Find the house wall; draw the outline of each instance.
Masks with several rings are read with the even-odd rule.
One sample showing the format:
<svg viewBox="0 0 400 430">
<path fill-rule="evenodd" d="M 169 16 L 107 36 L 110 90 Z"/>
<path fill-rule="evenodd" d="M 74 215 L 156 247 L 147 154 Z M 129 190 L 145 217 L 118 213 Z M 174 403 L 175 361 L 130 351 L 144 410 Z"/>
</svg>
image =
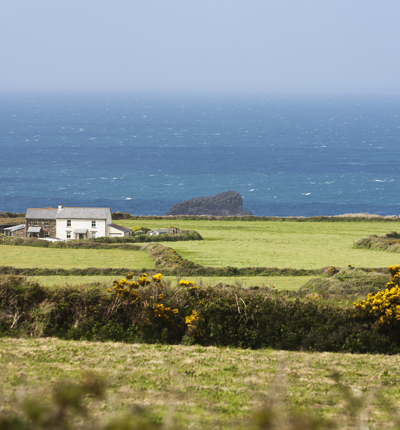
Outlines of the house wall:
<svg viewBox="0 0 400 430">
<path fill-rule="evenodd" d="M 13 237 L 26 237 L 26 229 L 24 228 L 22 228 L 18 230 L 12 232 L 11 235 Z"/>
<path fill-rule="evenodd" d="M 49 220 L 49 226 L 45 227 L 44 223 L 45 219 L 37 219 L 37 227 L 42 227 L 39 237 L 43 238 L 44 236 L 45 238 L 45 232 L 49 233 L 48 237 L 52 238 L 56 238 L 57 237 L 56 233 L 56 220 Z M 29 227 L 34 226 L 33 223 L 33 219 L 27 219 L 26 222 L 26 227 L 25 232 L 22 228 L 21 232 L 22 230 L 24 233 L 24 235 L 20 237 L 28 237 L 28 233 L 27 232 Z"/>
<path fill-rule="evenodd" d="M 111 229 L 110 224 L 112 224 L 112 219 L 111 212 L 109 212 L 107 216 L 106 225 L 106 235 L 104 236 L 110 237 L 110 231 Z"/>
<path fill-rule="evenodd" d="M 63 240 L 67 240 L 67 231 L 71 232 L 71 239 L 75 239 L 74 230 L 79 229 L 87 229 L 88 231 L 87 238 L 92 238 L 92 232 L 96 232 L 96 237 L 103 237 L 107 235 L 106 220 L 96 220 L 96 227 L 92 227 L 92 219 L 71 219 L 71 227 L 67 227 L 67 219 L 57 219 L 57 237 Z"/>
<path fill-rule="evenodd" d="M 122 237 L 124 236 L 124 232 L 117 229 L 111 226 L 107 226 L 108 228 L 108 233 L 109 237 Z"/>
</svg>

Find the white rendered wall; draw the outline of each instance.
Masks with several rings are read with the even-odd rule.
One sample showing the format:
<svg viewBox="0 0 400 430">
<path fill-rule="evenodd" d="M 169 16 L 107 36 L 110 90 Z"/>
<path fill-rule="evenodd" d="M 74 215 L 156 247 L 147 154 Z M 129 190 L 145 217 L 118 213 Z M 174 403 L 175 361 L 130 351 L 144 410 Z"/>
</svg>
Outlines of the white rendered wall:
<svg viewBox="0 0 400 430">
<path fill-rule="evenodd" d="M 123 237 L 124 235 L 125 234 L 121 231 L 109 225 L 108 228 L 108 236 L 111 237 Z"/>
<path fill-rule="evenodd" d="M 78 219 L 71 219 L 71 226 L 67 228 L 67 219 L 56 219 L 56 237 L 63 240 L 67 240 L 67 231 L 71 232 L 71 239 L 75 239 L 74 231 L 77 229 L 84 229 L 88 230 L 87 234 L 87 238 L 92 238 L 92 232 L 96 232 L 96 237 L 103 237 L 107 236 L 106 220 L 96 220 L 96 227 L 92 227 L 92 219 L 88 220 Z"/>
</svg>

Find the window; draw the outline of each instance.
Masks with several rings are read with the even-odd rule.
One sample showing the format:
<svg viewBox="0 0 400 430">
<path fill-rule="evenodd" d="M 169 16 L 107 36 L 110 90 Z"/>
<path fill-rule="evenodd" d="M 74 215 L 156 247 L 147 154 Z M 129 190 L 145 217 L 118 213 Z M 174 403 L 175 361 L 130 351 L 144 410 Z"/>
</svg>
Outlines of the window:
<svg viewBox="0 0 400 430">
<path fill-rule="evenodd" d="M 67 220 L 67 227 L 71 227 L 71 220 Z"/>
<path fill-rule="evenodd" d="M 34 219 L 32 224 L 33 226 L 37 226 L 38 224 L 38 220 L 36 219 Z"/>
<path fill-rule="evenodd" d="M 96 238 L 96 232 L 91 232 L 92 238 Z"/>
<path fill-rule="evenodd" d="M 67 232 L 66 235 L 67 239 L 70 239 L 71 237 L 71 232 Z"/>
<path fill-rule="evenodd" d="M 47 227 L 49 226 L 49 220 L 44 220 L 44 226 Z"/>
<path fill-rule="evenodd" d="M 92 220 L 92 225 L 90 226 L 95 227 L 96 227 L 96 221 L 94 220 Z"/>
<path fill-rule="evenodd" d="M 11 231 L 5 230 L 4 231 L 4 235 L 7 236 L 11 236 Z"/>
<path fill-rule="evenodd" d="M 47 231 L 44 232 L 44 237 L 47 238 L 49 237 L 49 232 Z"/>
</svg>

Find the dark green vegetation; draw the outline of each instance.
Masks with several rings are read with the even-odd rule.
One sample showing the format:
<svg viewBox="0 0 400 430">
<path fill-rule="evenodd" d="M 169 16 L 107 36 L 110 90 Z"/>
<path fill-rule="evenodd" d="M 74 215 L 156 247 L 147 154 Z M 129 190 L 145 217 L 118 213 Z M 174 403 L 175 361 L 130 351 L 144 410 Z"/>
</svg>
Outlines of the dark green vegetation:
<svg viewBox="0 0 400 430">
<path fill-rule="evenodd" d="M 46 288 L 20 277 L 8 276 L 1 278 L 0 291 L 0 307 L 3 311 L 0 328 L 2 336 L 13 336 L 54 337 L 73 340 L 91 340 L 177 344 L 181 343 L 248 348 L 274 348 L 288 350 L 336 351 L 358 353 L 385 353 L 392 354 L 400 352 L 400 334 L 398 330 L 387 328 L 376 329 L 373 321 L 356 319 L 352 308 L 321 302 L 303 292 L 297 297 L 292 291 L 286 297 L 281 293 L 273 293 L 272 288 L 249 290 L 232 287 L 220 288 L 205 288 L 161 286 L 155 282 L 138 288 L 127 299 L 99 288 L 86 289 L 77 287 L 69 287 L 54 289 Z M 305 295 L 303 301 L 298 298 Z"/>
<path fill-rule="evenodd" d="M 390 232 L 390 233 L 380 236 L 375 235 L 371 235 L 368 237 L 360 240 L 355 243 L 354 247 L 360 249 L 364 249 L 379 250 L 393 252 L 400 252 L 400 233 L 394 231 Z"/>
<path fill-rule="evenodd" d="M 130 244 L 160 242 L 169 242 L 203 240 L 200 234 L 195 231 L 184 231 L 178 234 L 170 235 L 149 236 L 145 235 L 120 237 L 102 237 L 93 239 L 61 241 L 54 242 L 32 238 L 6 237 L 0 235 L 0 245 L 23 246 L 48 248 L 97 249 L 134 249 L 138 250 L 138 247 L 129 247 Z"/>
</svg>

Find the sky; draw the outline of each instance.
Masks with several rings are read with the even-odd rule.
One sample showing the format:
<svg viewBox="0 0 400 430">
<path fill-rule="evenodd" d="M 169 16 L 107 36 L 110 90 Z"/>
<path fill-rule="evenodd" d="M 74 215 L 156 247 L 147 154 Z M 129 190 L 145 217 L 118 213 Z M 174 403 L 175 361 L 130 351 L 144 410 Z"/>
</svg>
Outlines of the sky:
<svg viewBox="0 0 400 430">
<path fill-rule="evenodd" d="M 400 62 L 400 26 L 398 22 L 400 14 L 400 1 L 393 0 L 262 0 L 0 0 L 0 91 L 182 92 L 359 93 L 400 93 L 400 81 L 398 77 Z"/>
</svg>

